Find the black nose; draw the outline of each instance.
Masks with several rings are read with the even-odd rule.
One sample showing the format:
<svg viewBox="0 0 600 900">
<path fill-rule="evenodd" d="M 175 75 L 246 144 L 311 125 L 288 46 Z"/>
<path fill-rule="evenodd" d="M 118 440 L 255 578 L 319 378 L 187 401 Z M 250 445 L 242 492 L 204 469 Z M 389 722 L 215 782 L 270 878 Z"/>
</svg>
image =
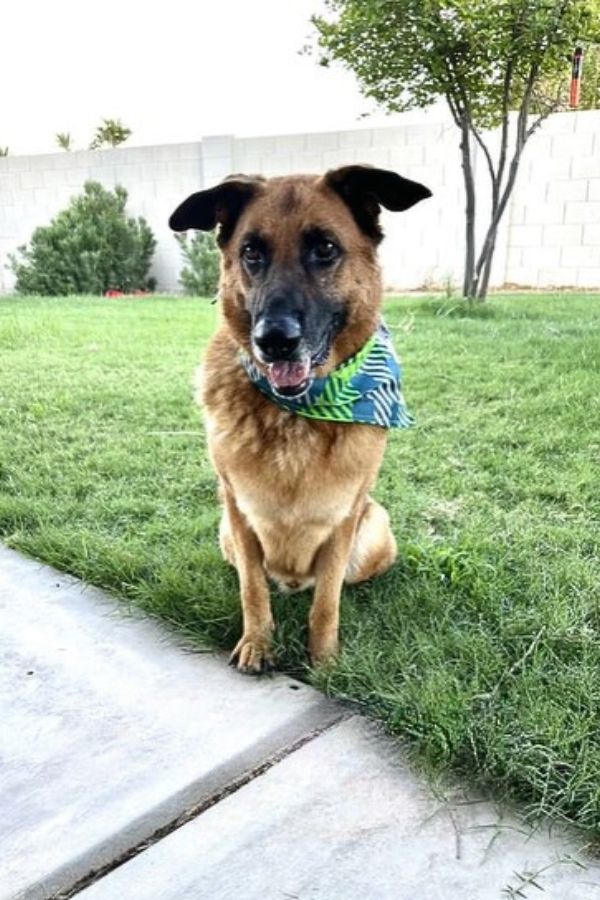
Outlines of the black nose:
<svg viewBox="0 0 600 900">
<path fill-rule="evenodd" d="M 253 335 L 254 341 L 266 361 L 272 362 L 291 359 L 297 351 L 301 341 L 301 327 L 297 318 L 287 315 L 283 315 L 276 318 L 267 317 L 259 319 L 254 328 Z"/>
</svg>

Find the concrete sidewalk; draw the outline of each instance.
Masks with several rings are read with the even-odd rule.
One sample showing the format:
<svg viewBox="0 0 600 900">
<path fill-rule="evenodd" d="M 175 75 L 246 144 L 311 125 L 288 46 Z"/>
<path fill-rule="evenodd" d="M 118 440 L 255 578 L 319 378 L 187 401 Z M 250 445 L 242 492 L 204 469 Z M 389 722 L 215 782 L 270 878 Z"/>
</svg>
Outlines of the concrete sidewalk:
<svg viewBox="0 0 600 900">
<path fill-rule="evenodd" d="M 574 838 L 556 828 L 526 829 L 514 816 L 452 790 L 435 795 L 410 772 L 396 743 L 381 736 L 376 726 L 331 703 L 306 686 L 281 675 L 257 680 L 236 674 L 216 655 L 187 652 L 161 625 L 125 612 L 122 605 L 96 590 L 0 547 L 0 900 L 47 900 L 77 895 L 84 900 L 215 900 L 287 898 L 333 900 L 360 897 L 369 900 L 483 900 L 544 895 L 552 900 L 599 900 L 600 864 L 585 858 Z"/>
</svg>

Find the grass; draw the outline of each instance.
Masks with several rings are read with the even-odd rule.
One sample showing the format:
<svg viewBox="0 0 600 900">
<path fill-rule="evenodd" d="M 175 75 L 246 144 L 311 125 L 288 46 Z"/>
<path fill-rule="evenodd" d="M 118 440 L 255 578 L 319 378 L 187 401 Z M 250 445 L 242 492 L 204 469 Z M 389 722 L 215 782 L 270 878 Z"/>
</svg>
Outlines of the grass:
<svg viewBox="0 0 600 900">
<path fill-rule="evenodd" d="M 385 311 L 405 361 L 405 394 L 419 421 L 416 429 L 392 434 L 376 494 L 391 511 L 400 549 L 399 563 L 378 582 L 345 590 L 342 620 L 343 654 L 334 669 L 314 675 L 305 668 L 307 598 L 274 597 L 280 667 L 308 677 L 331 694 L 351 698 L 409 740 L 419 758 L 439 769 L 450 768 L 520 799 L 532 813 L 548 813 L 600 835 L 600 296 L 496 296 L 484 307 L 469 311 L 449 301 L 414 299 L 391 301 Z M 218 517 L 214 477 L 207 462 L 200 421 L 191 399 L 191 373 L 216 319 L 215 308 L 200 300 L 159 298 L 128 300 L 7 298 L 0 300 L 0 534 L 9 545 L 114 591 L 211 646 L 231 648 L 241 624 L 235 575 L 220 559 L 216 539 Z"/>
</svg>

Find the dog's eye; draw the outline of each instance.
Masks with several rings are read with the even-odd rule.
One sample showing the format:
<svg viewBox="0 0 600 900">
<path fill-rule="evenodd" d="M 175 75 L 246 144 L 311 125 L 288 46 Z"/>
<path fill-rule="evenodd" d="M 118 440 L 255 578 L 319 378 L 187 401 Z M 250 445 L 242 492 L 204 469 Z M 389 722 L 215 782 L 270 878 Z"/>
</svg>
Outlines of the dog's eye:
<svg viewBox="0 0 600 900">
<path fill-rule="evenodd" d="M 254 245 L 249 243 L 242 246 L 242 257 L 246 263 L 247 263 L 251 266 L 256 266 L 261 264 L 264 258 L 262 252 Z"/>
<path fill-rule="evenodd" d="M 327 240 L 322 240 L 315 245 L 312 252 L 313 258 L 318 264 L 328 264 L 336 260 L 339 255 L 339 249 L 334 242 Z"/>
</svg>

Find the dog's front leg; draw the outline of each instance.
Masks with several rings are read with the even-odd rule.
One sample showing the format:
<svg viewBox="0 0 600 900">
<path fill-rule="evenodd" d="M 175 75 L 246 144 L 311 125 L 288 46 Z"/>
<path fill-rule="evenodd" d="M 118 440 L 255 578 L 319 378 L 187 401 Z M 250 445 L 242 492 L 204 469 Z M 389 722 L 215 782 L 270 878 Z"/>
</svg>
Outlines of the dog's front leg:
<svg viewBox="0 0 600 900">
<path fill-rule="evenodd" d="M 239 671 L 256 673 L 269 669 L 271 662 L 271 644 L 273 629 L 273 624 L 268 587 L 263 566 L 263 552 L 257 537 L 239 510 L 231 493 L 225 488 L 224 497 L 230 529 L 230 533 L 235 552 L 235 562 L 238 574 L 243 615 L 243 634 L 230 656 L 230 663 L 237 666 Z"/>
<path fill-rule="evenodd" d="M 315 568 L 316 581 L 314 597 L 309 617 L 309 652 L 313 663 L 322 663 L 335 656 L 338 648 L 339 614 L 340 596 L 359 516 L 358 512 L 354 512 L 342 522 L 318 552 Z"/>
</svg>

